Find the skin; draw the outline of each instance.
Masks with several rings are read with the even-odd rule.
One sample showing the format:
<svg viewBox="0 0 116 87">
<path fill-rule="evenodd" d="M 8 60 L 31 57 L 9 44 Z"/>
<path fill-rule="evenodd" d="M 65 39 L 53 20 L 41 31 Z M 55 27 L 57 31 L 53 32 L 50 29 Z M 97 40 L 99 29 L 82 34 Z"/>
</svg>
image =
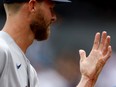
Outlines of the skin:
<svg viewBox="0 0 116 87">
<path fill-rule="evenodd" d="M 35 0 L 30 0 L 29 2 L 25 3 L 18 3 L 10 5 L 10 6 L 5 4 L 4 7 L 5 5 L 6 15 L 7 13 L 7 18 L 4 28 L 2 30 L 8 33 L 15 41 L 25 54 L 27 48 L 31 45 L 34 39 L 39 40 L 39 41 L 47 39 L 50 33 L 50 25 L 56 20 L 56 16 L 54 12 L 53 13 L 54 3 L 50 2 L 51 1 L 46 0 L 43 2 L 38 2 Z M 14 7 L 17 6 L 17 8 Z"/>
<path fill-rule="evenodd" d="M 27 49 L 32 43 L 34 39 L 35 39 L 39 41 L 47 39 L 50 33 L 50 25 L 56 20 L 56 16 L 53 10 L 54 6 L 54 3 L 47 0 L 46 0 L 42 2 L 38 2 L 35 0 L 30 0 L 29 2 L 25 3 L 19 3 L 21 4 L 16 3 L 10 6 L 4 5 L 6 10 L 7 18 L 4 28 L 1 30 L 8 33 L 14 40 L 17 44 L 22 50 L 25 53 Z M 107 60 L 110 58 L 112 51 L 112 49 L 110 45 L 110 36 L 108 36 L 106 31 L 103 31 L 101 37 L 100 36 L 100 32 L 96 33 L 92 49 L 89 55 L 89 56 L 86 57 L 86 53 L 83 49 L 79 50 L 80 58 L 80 71 L 82 75 L 82 77 L 77 87 L 94 87 L 96 81 L 98 77 L 98 76 Z M 16 8 L 12 7 L 15 6 Z"/>
<path fill-rule="evenodd" d="M 100 35 L 99 31 L 98 33 L 96 33 L 92 49 L 88 57 L 86 57 L 86 52 L 83 50 L 79 50 L 81 60 L 80 58 L 80 69 L 82 76 L 81 80 L 77 87 L 94 87 L 96 81 L 103 67 L 107 61 L 110 57 L 112 52 L 112 49 L 110 45 L 110 38 L 111 40 L 110 36 L 107 36 L 107 32 L 105 30 L 104 32 L 103 30 L 102 35 L 100 40 Z"/>
</svg>

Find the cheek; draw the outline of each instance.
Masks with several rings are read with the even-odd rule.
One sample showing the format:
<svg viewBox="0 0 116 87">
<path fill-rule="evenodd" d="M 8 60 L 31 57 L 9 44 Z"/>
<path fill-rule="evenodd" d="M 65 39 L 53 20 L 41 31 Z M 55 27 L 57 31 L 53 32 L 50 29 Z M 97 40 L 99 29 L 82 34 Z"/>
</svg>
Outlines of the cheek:
<svg viewBox="0 0 116 87">
<path fill-rule="evenodd" d="M 51 20 L 52 16 L 52 14 L 50 10 L 48 9 L 44 11 L 44 13 L 45 17 L 49 20 Z"/>
</svg>

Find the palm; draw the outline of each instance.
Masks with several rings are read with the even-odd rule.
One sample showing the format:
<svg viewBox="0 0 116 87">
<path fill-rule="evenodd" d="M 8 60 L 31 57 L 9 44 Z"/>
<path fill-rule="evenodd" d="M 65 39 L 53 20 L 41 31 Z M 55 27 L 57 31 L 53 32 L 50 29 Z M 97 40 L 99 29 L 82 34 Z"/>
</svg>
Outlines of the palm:
<svg viewBox="0 0 116 87">
<path fill-rule="evenodd" d="M 80 66 L 81 74 L 88 77 L 92 79 L 98 76 L 105 63 L 107 60 L 111 55 L 111 46 L 109 46 L 110 42 L 110 36 L 107 36 L 106 32 L 104 32 L 102 33 L 101 42 L 100 39 L 100 34 L 98 33 L 96 34 L 94 42 L 93 47 L 88 57 L 86 57 L 86 55 L 85 51 L 81 50 L 80 53 L 81 58 L 80 62 Z"/>
</svg>

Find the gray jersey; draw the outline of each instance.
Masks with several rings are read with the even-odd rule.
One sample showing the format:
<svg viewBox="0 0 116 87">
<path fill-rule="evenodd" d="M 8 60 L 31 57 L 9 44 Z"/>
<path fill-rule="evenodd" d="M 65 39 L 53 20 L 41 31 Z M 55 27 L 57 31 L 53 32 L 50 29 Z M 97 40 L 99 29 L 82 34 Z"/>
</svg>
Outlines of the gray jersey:
<svg viewBox="0 0 116 87">
<path fill-rule="evenodd" d="M 25 55 L 15 42 L 8 34 L 2 31 L 0 31 L 0 87 L 39 87 L 38 84 L 38 80 L 36 72 L 34 68 L 33 68 L 28 60 Z"/>
</svg>

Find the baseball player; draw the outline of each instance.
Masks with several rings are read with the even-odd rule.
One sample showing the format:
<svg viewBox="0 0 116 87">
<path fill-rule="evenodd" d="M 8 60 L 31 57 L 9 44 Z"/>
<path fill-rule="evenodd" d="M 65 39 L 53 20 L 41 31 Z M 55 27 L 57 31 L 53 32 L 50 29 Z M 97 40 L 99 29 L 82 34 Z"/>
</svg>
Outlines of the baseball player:
<svg viewBox="0 0 116 87">
<path fill-rule="evenodd" d="M 35 39 L 39 41 L 46 40 L 48 37 L 50 33 L 50 25 L 56 20 L 56 16 L 53 9 L 57 1 L 58 2 L 62 3 L 71 2 L 68 0 L 4 0 L 4 6 L 6 13 L 6 22 L 3 28 L 0 32 L 0 87 L 39 87 L 39 83 L 35 69 L 32 66 L 27 58 L 26 59 L 25 53 L 27 49 L 32 43 Z M 112 51 L 110 44 L 110 36 L 107 35 L 107 32 L 103 31 L 103 32 L 100 39 L 100 32 L 96 33 L 95 38 L 92 49 L 89 55 L 89 56 L 86 57 L 86 52 L 83 50 L 79 50 L 80 56 L 80 69 L 82 76 L 80 82 L 77 86 L 78 87 L 93 87 L 97 79 L 99 74 L 103 67 L 106 62 L 111 55 Z"/>
</svg>

